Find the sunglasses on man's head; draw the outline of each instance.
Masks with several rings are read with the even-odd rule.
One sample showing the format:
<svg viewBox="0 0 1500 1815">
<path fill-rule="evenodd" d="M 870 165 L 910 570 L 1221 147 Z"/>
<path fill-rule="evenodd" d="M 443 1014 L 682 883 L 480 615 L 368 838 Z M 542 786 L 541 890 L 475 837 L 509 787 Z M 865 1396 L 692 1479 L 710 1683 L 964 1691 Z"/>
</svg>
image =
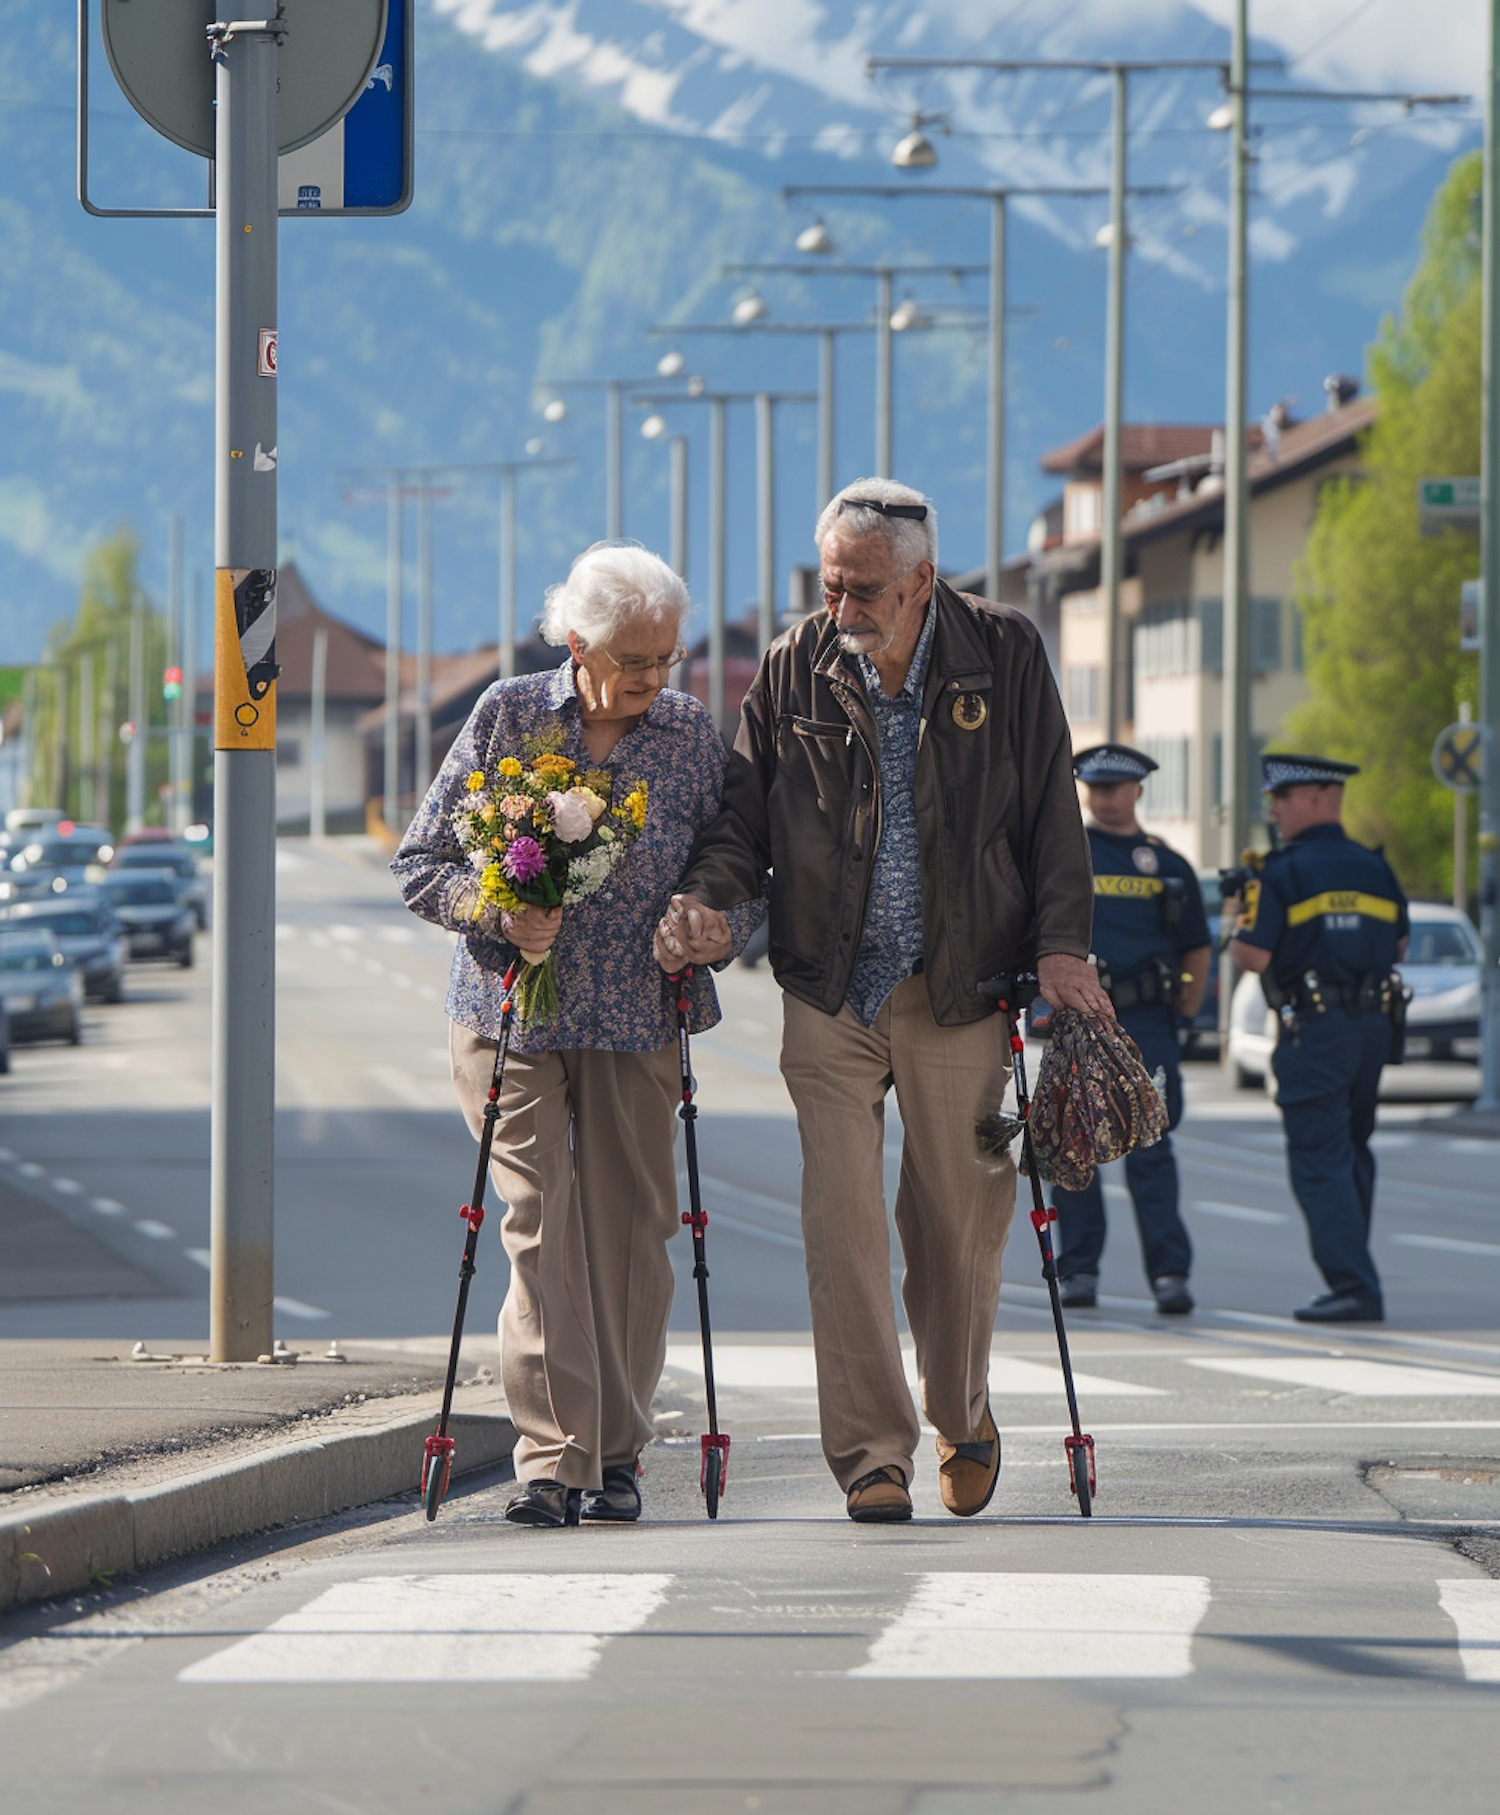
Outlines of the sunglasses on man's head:
<svg viewBox="0 0 1500 1815">
<path fill-rule="evenodd" d="M 925 521 L 929 508 L 924 504 L 896 503 L 873 499 L 849 498 L 840 501 L 839 512 L 861 509 L 873 510 L 891 519 L 907 519 L 918 522 Z"/>
</svg>

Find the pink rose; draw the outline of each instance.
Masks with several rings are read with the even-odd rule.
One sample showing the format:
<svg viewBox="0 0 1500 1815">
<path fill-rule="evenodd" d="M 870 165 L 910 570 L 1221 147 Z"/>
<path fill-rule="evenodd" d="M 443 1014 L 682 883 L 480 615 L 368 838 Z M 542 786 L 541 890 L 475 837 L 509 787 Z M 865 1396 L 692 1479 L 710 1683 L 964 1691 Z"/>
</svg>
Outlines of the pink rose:
<svg viewBox="0 0 1500 1815">
<path fill-rule="evenodd" d="M 589 836 L 593 827 L 593 817 L 587 804 L 573 794 L 553 791 L 546 797 L 553 814 L 554 829 L 558 838 L 565 842 L 580 842 Z"/>
</svg>

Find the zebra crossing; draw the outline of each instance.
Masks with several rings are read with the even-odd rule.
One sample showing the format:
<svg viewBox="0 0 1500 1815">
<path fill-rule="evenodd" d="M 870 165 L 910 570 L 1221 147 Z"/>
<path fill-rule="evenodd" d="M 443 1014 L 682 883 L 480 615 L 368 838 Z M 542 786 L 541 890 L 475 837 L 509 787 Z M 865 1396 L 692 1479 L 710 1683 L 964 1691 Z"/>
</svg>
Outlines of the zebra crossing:
<svg viewBox="0 0 1500 1815">
<path fill-rule="evenodd" d="M 661 1638 L 702 1636 L 703 1580 L 666 1573 L 505 1571 L 371 1575 L 334 1583 L 291 1612 L 180 1669 L 176 1679 L 184 1684 L 579 1683 L 595 1675 L 610 1649 L 635 1634 Z M 794 1642 L 855 1641 L 864 1655 L 831 1674 L 851 1680 L 935 1680 L 1117 1681 L 1187 1678 L 1198 1668 L 1197 1641 L 1215 1598 L 1212 1578 L 1199 1574 L 944 1570 L 913 1573 L 903 1599 L 865 1633 L 850 1633 L 850 1608 L 837 1592 L 823 1608 L 801 1607 Z M 1431 1584 L 1438 1624 L 1449 1635 L 1434 1644 L 1441 1672 L 1474 1684 L 1500 1685 L 1500 1581 L 1444 1577 Z M 729 1621 L 720 1638 L 725 1647 L 747 1638 Z"/>
</svg>

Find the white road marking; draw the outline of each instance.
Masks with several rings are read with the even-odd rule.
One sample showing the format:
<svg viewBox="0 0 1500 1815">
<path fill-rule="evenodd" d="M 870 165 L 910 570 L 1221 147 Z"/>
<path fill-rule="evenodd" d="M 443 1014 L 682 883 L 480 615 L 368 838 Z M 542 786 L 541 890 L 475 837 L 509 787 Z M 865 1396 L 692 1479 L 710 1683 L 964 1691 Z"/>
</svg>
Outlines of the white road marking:
<svg viewBox="0 0 1500 1815">
<path fill-rule="evenodd" d="M 1457 1627 L 1461 1660 L 1468 1681 L 1500 1684 L 1500 1581 L 1480 1581 L 1468 1579 L 1440 1579 L 1437 1584 L 1442 1608 Z"/>
<path fill-rule="evenodd" d="M 190 1247 L 183 1250 L 184 1256 L 207 1270 L 211 1269 L 212 1259 L 210 1249 L 195 1247 Z"/>
<path fill-rule="evenodd" d="M 34 1162 L 21 1162 L 16 1169 L 21 1176 L 32 1179 L 45 1177 L 45 1168 Z"/>
<path fill-rule="evenodd" d="M 291 1317 L 309 1321 L 329 1319 L 332 1313 L 325 1309 L 311 1305 L 297 1298 L 278 1295 L 273 1298 L 273 1309 Z"/>
<path fill-rule="evenodd" d="M 1202 1576 L 987 1573 L 952 1572 L 924 1574 L 905 1611 L 875 1641 L 866 1662 L 848 1674 L 855 1677 L 906 1678 L 1180 1678 L 1192 1673 L 1191 1640 L 1210 1603 L 1209 1581 Z"/>
<path fill-rule="evenodd" d="M 0 1163 L 13 1163 L 17 1157 L 13 1150 L 4 1147 L 0 1147 Z"/>
<path fill-rule="evenodd" d="M 1500 1258 L 1500 1245 L 1439 1236 L 1405 1234 L 1397 1233 L 1390 1238 L 1393 1242 L 1412 1247 L 1429 1249 L 1438 1251 Z"/>
<path fill-rule="evenodd" d="M 327 933 L 330 939 L 341 944 L 349 944 L 361 942 L 365 937 L 364 932 L 358 927 L 344 923 L 336 923 L 328 926 Z"/>
<path fill-rule="evenodd" d="M 90 1199 L 90 1207 L 99 1214 L 109 1216 L 118 1216 L 125 1213 L 125 1206 L 114 1199 L 107 1197 L 101 1196 Z"/>
<path fill-rule="evenodd" d="M 813 1348 L 806 1344 L 714 1345 L 715 1379 L 719 1387 L 743 1390 L 814 1389 L 817 1381 Z M 994 1352 L 990 1363 L 990 1390 L 993 1395 L 1049 1396 L 1063 1392 L 1060 1368 Z M 1077 1372 L 1074 1379 L 1079 1393 L 1099 1397 L 1117 1396 L 1138 1397 L 1168 1396 L 1165 1390 Z M 691 1342 L 669 1343 L 666 1365 L 701 1376 L 703 1369 L 701 1348 Z M 903 1344 L 903 1359 L 909 1384 L 917 1386 L 914 1350 Z"/>
<path fill-rule="evenodd" d="M 1247 1358 L 1230 1359 L 1186 1357 L 1187 1365 L 1220 1373 L 1235 1374 L 1363 1397 L 1500 1397 L 1500 1376 L 1354 1358 Z"/>
<path fill-rule="evenodd" d="M 1191 1205 L 1192 1211 L 1226 1219 L 1266 1225 L 1284 1224 L 1289 1221 L 1288 1213 L 1271 1211 L 1218 1201 L 1195 1200 Z"/>
<path fill-rule="evenodd" d="M 50 1181 L 52 1189 L 63 1195 L 77 1195 L 82 1193 L 84 1189 L 81 1183 L 73 1179 L 64 1177 L 53 1177 Z"/>
<path fill-rule="evenodd" d="M 161 1240 L 173 1239 L 177 1232 L 173 1227 L 154 1219 L 143 1219 L 134 1222 L 133 1226 L 137 1232 L 152 1239 Z"/>
<path fill-rule="evenodd" d="M 789 1217 L 800 1221 L 800 1207 L 790 1200 L 754 1191 L 708 1175 L 701 1175 L 701 1184 L 704 1190 L 752 1208 L 762 1208 L 784 1217 Z"/>
<path fill-rule="evenodd" d="M 414 928 L 404 925 L 382 925 L 375 929 L 375 936 L 385 943 L 401 945 L 410 945 L 416 943 L 417 934 Z"/>
<path fill-rule="evenodd" d="M 298 929 L 292 924 L 278 921 L 275 926 L 275 937 L 277 941 L 288 940 L 296 937 Z"/>
<path fill-rule="evenodd" d="M 592 1674 L 610 1636 L 637 1630 L 650 1619 L 672 1583 L 668 1575 L 515 1574 L 370 1577 L 336 1585 L 265 1629 L 182 1670 L 177 1680 L 191 1683 L 292 1682 L 580 1681 Z"/>
</svg>

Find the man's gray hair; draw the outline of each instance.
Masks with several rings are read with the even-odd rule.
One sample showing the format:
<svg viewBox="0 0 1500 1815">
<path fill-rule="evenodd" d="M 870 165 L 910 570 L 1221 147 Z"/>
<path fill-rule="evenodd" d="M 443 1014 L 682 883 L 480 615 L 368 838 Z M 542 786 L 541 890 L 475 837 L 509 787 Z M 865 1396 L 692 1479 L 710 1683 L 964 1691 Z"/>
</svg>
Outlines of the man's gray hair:
<svg viewBox="0 0 1500 1815">
<path fill-rule="evenodd" d="M 904 573 L 925 559 L 936 569 L 938 544 L 936 510 L 930 499 L 917 490 L 890 479 L 864 477 L 843 488 L 822 511 L 816 525 L 815 541 L 821 553 L 823 542 L 836 524 L 860 536 L 880 533 L 888 543 L 897 569 Z M 858 507 L 862 498 L 885 504 L 926 506 L 925 520 L 887 516 L 878 510 Z"/>
<path fill-rule="evenodd" d="M 634 618 L 670 622 L 679 630 L 691 608 L 686 583 L 659 557 L 635 542 L 600 541 L 582 552 L 573 562 L 567 580 L 547 589 L 541 625 L 542 638 L 552 645 L 564 645 L 571 630 L 590 646 L 605 645 L 626 622 Z"/>
</svg>

